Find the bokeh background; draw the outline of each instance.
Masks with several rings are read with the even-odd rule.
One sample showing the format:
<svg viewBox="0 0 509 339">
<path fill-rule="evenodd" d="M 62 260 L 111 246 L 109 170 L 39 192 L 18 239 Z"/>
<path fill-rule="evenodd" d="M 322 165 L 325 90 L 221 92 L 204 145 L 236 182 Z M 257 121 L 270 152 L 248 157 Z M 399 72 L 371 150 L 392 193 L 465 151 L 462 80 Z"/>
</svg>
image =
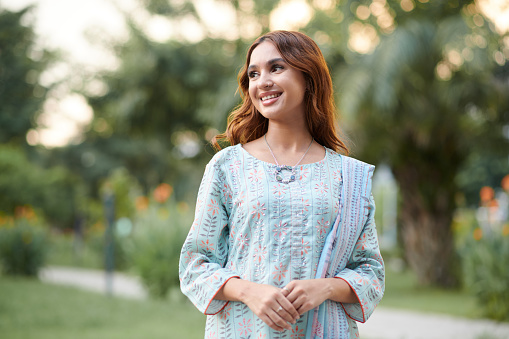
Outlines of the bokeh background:
<svg viewBox="0 0 509 339">
<path fill-rule="evenodd" d="M 181 244 L 192 222 L 196 195 L 204 167 L 214 153 L 208 141 L 225 128 L 228 114 L 240 101 L 235 80 L 249 45 L 262 33 L 276 29 L 298 30 L 311 36 L 322 49 L 333 76 L 338 109 L 338 122 L 350 142 L 353 157 L 377 165 L 374 184 L 380 242 L 387 267 L 387 291 L 382 306 L 509 322 L 509 12 L 509 2 L 502 0 L 375 0 L 371 1 L 331 0 L 232 1 L 212 0 L 0 0 L 0 265 L 0 332 L 11 338 L 77 338 L 202 337 L 204 319 L 178 291 L 178 260 Z M 115 291 L 97 295 L 38 281 L 43 271 L 52 267 L 69 267 L 121 273 L 140 278 L 149 298 L 135 301 L 110 297 Z M 52 312 L 40 311 L 54 304 Z"/>
</svg>

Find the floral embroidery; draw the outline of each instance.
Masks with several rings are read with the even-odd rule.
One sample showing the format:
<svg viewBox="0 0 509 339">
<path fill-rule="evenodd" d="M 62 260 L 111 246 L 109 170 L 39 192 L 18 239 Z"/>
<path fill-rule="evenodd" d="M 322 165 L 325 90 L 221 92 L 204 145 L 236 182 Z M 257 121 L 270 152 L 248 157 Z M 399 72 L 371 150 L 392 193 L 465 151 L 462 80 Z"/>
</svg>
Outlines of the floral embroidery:
<svg viewBox="0 0 509 339">
<path fill-rule="evenodd" d="M 299 330 L 299 326 L 294 327 L 296 328 L 292 328 L 292 333 L 290 338 L 293 339 L 297 339 L 304 338 L 305 335 L 304 330 L 305 329 L 301 328 Z"/>
<path fill-rule="evenodd" d="M 208 239 L 204 240 L 201 240 L 200 245 L 201 248 L 205 251 L 213 251 L 214 249 L 214 244 L 208 241 L 210 240 Z"/>
<path fill-rule="evenodd" d="M 211 202 L 208 205 L 208 211 L 213 213 L 210 214 L 213 216 L 217 214 L 219 214 L 219 206 L 216 200 L 212 199 L 211 198 Z"/>
<path fill-rule="evenodd" d="M 369 198 L 369 186 L 363 174 L 372 171 L 369 166 L 327 150 L 325 159 L 319 163 L 302 165 L 297 168 L 297 180 L 289 184 L 276 184 L 272 175 L 274 166 L 256 159 L 243 150 L 240 144 L 218 152 L 207 166 L 198 194 L 195 217 L 186 240 L 182 248 L 179 272 L 182 292 L 207 316 L 205 338 L 284 338 L 288 339 L 315 338 L 335 338 L 342 339 L 359 337 L 354 320 L 365 321 L 376 307 L 384 290 L 382 258 L 379 252 L 374 221 L 374 206 Z M 327 301 L 327 313 L 323 313 L 322 307 L 309 311 L 309 317 L 302 317 L 290 332 L 280 333 L 270 328 L 244 304 L 213 299 L 217 292 L 229 279 L 236 277 L 281 288 L 294 279 L 311 279 L 321 275 L 341 278 L 349 283 L 362 302 L 353 304 L 343 304 Z M 341 239 L 335 237 L 325 271 L 319 263 L 328 235 L 335 224 L 336 216 L 345 209 L 350 212 L 341 220 L 347 220 L 337 234 Z M 367 187 L 368 195 L 360 195 L 356 191 Z"/>
<path fill-rule="evenodd" d="M 258 182 L 262 180 L 263 178 L 263 172 L 256 169 L 254 169 L 253 172 L 249 173 L 248 178 L 251 182 Z"/>
<path fill-rule="evenodd" d="M 280 263 L 278 267 L 277 264 L 273 273 L 274 277 L 274 280 L 281 281 L 282 278 L 286 277 L 285 273 L 289 271 L 288 270 L 283 264 L 284 263 Z"/>
<path fill-rule="evenodd" d="M 306 242 L 304 240 L 303 238 L 301 241 L 301 256 L 304 256 L 304 254 L 308 254 L 308 250 L 312 247 L 309 246 L 309 242 L 310 241 Z"/>
<path fill-rule="evenodd" d="M 287 235 L 288 224 L 281 221 L 278 222 L 280 223 L 275 224 L 274 227 L 273 231 L 274 235 L 275 238 L 280 239 Z"/>
<path fill-rule="evenodd" d="M 239 327 L 239 332 L 240 336 L 246 336 L 253 331 L 251 330 L 252 324 L 250 319 L 246 321 L 245 317 L 242 321 L 238 323 Z"/>
<path fill-rule="evenodd" d="M 260 202 L 257 202 L 256 205 L 253 206 L 253 210 L 252 214 L 253 218 L 258 219 L 258 220 L 263 216 L 265 216 L 265 212 L 266 210 L 265 205 L 264 203 L 260 204 Z"/>
<path fill-rule="evenodd" d="M 315 191 L 320 194 L 326 194 L 328 191 L 328 185 L 324 182 L 320 182 L 315 185 Z"/>
<path fill-rule="evenodd" d="M 253 258 L 254 256 L 254 261 L 256 264 L 260 264 L 265 260 L 267 252 L 266 247 L 267 246 L 261 247 L 263 246 L 259 245 L 258 246 L 254 248 L 254 253 Z"/>
</svg>

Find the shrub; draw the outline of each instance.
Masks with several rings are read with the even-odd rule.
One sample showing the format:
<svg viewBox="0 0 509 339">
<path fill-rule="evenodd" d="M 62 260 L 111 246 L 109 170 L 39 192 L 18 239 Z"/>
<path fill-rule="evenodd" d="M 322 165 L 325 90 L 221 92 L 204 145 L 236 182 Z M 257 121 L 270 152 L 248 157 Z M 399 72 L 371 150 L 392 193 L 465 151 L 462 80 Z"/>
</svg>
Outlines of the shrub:
<svg viewBox="0 0 509 339">
<path fill-rule="evenodd" d="M 97 260 L 96 266 L 104 269 L 107 267 L 106 260 L 106 234 L 107 230 L 91 233 L 85 239 L 85 243 L 86 249 L 93 253 L 94 258 Z M 113 249 L 113 266 L 114 270 L 122 271 L 127 269 L 129 265 L 128 262 L 126 250 L 126 244 L 120 236 L 113 231 L 112 243 Z"/>
<path fill-rule="evenodd" d="M 170 288 L 179 285 L 178 270 L 180 252 L 188 230 L 192 222 L 192 217 L 185 208 L 173 201 L 148 201 L 145 197 L 145 201 L 142 205 L 138 200 L 138 214 L 135 220 L 134 228 L 129 249 L 129 257 L 134 268 L 140 276 L 142 281 L 150 296 L 156 298 L 165 298 Z"/>
<path fill-rule="evenodd" d="M 3 272 L 10 275 L 37 276 L 40 268 L 44 265 L 47 251 L 47 241 L 46 232 L 39 226 L 35 225 L 25 218 L 17 218 L 0 226 L 0 260 Z"/>
<path fill-rule="evenodd" d="M 44 168 L 28 160 L 23 150 L 6 145 L 0 145 L 0 210 L 8 214 L 13 214 L 18 206 L 30 205 L 37 209 L 42 210 L 46 219 L 56 226 L 62 227 L 72 223 L 76 206 L 74 196 L 76 189 L 82 182 L 68 170 L 62 167 Z"/>
<path fill-rule="evenodd" d="M 501 234 L 495 233 L 484 236 L 480 228 L 476 228 L 469 239 L 468 238 L 463 249 L 463 255 L 465 282 L 468 288 L 473 292 L 476 297 L 484 315 L 495 320 L 509 321 L 509 271 L 506 266 L 509 262 L 509 235 L 507 235 L 506 225 Z"/>
<path fill-rule="evenodd" d="M 143 284 L 151 297 L 158 298 L 165 298 L 170 288 L 179 285 L 178 270 L 180 250 L 184 241 L 180 232 L 177 227 L 172 228 L 169 224 L 167 229 L 153 229 L 146 233 L 141 237 L 135 238 L 135 250 L 133 253 L 133 266 L 139 274 Z"/>
</svg>

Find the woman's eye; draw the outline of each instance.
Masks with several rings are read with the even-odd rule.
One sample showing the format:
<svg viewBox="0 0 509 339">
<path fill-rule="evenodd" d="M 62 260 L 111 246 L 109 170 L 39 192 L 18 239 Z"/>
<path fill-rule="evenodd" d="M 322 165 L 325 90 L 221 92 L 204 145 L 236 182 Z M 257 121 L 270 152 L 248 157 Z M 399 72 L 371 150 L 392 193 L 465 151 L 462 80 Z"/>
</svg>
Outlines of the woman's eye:
<svg viewBox="0 0 509 339">
<path fill-rule="evenodd" d="M 249 78 L 254 78 L 256 77 L 258 73 L 253 71 L 251 72 L 249 72 L 248 75 Z"/>
<path fill-rule="evenodd" d="M 273 67 L 273 71 L 279 71 L 284 69 L 284 67 L 280 65 L 274 65 Z"/>
</svg>

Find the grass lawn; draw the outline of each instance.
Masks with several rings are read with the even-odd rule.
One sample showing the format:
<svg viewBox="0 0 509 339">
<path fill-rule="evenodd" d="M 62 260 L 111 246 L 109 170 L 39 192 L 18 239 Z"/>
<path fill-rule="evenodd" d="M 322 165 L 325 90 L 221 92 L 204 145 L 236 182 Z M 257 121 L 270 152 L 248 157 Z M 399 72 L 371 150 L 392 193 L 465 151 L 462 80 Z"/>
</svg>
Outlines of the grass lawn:
<svg viewBox="0 0 509 339">
<path fill-rule="evenodd" d="M 86 268 L 97 269 L 103 269 L 104 254 L 100 238 L 95 238 L 82 243 L 78 246 L 75 242 L 73 235 L 53 234 L 50 238 L 45 264 L 49 266 L 62 266 Z"/>
<path fill-rule="evenodd" d="M 385 294 L 380 304 L 381 307 L 386 307 L 413 310 L 422 312 L 441 313 L 457 316 L 471 318 L 480 318 L 480 313 L 477 307 L 475 298 L 466 291 L 462 290 L 451 290 L 418 286 L 416 276 L 409 271 L 397 272 L 388 270 L 386 273 L 386 289 Z"/>
<path fill-rule="evenodd" d="M 106 338 L 110 339 L 149 338 L 153 339 L 164 338 L 203 338 L 205 317 L 187 301 L 156 301 L 152 300 L 140 301 L 118 298 L 110 298 L 102 295 L 73 288 L 44 284 L 36 280 L 9 277 L 3 276 L 0 280 L 0 337 L 8 339 L 56 339 L 60 338 L 87 339 Z M 387 285 L 385 297 L 379 306 L 453 315 L 473 318 L 478 317 L 474 298 L 463 292 L 417 287 L 415 276 L 408 272 L 398 273 L 388 271 L 386 281 Z"/>
<path fill-rule="evenodd" d="M 188 302 L 182 301 L 140 301 L 109 297 L 98 294 L 60 286 L 44 284 L 38 281 L 19 278 L 13 278 L 2 276 L 0 280 L 0 338 L 11 339 L 57 339 L 61 338 L 86 339 L 106 338 L 110 339 L 169 338 L 203 338 L 205 317 Z"/>
</svg>

